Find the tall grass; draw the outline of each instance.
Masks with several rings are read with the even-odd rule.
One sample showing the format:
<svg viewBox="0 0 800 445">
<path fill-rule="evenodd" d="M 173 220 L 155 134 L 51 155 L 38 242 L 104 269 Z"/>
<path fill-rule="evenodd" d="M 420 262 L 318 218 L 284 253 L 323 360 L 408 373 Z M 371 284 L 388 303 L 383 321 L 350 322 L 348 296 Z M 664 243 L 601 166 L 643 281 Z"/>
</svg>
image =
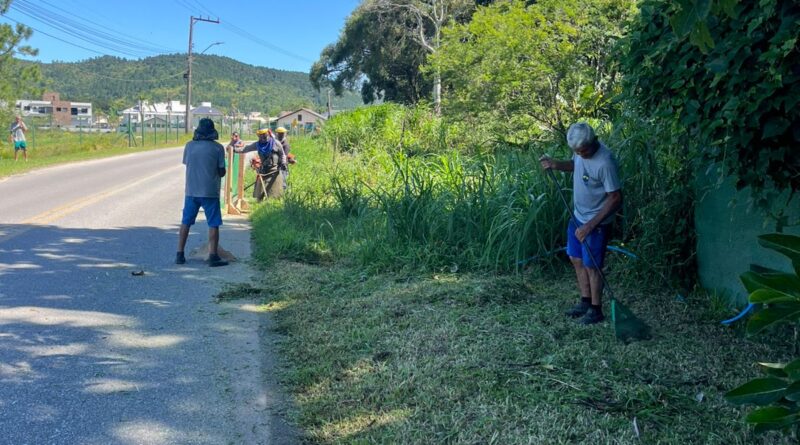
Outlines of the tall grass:
<svg viewBox="0 0 800 445">
<path fill-rule="evenodd" d="M 423 111 L 392 105 L 380 105 L 337 116 L 327 124 L 319 140 L 304 139 L 297 150 L 314 159 L 294 171 L 293 189 L 279 205 L 303 241 L 273 246 L 274 253 L 291 257 L 323 259 L 347 258 L 371 269 L 396 269 L 513 271 L 530 263 L 532 258 L 548 258 L 548 253 L 565 245 L 565 229 L 568 216 L 553 187 L 562 187 L 568 196 L 571 188 L 571 176 L 559 174 L 559 185 L 552 184 L 542 173 L 537 159 L 545 152 L 564 159 L 571 153 L 561 140 L 545 145 L 487 150 L 479 145 L 476 138 Z M 634 262 L 623 257 L 611 261 L 612 267 L 620 268 L 634 280 L 655 285 L 663 284 L 660 279 L 649 279 L 661 274 L 673 277 L 684 276 L 692 265 L 692 194 L 688 156 L 671 128 L 652 130 L 647 123 L 631 119 L 618 127 L 595 125 L 606 134 L 605 140 L 619 158 L 624 182 L 625 207 L 615 240 L 647 261 Z M 660 145 L 668 141 L 669 148 L 662 150 Z"/>
</svg>

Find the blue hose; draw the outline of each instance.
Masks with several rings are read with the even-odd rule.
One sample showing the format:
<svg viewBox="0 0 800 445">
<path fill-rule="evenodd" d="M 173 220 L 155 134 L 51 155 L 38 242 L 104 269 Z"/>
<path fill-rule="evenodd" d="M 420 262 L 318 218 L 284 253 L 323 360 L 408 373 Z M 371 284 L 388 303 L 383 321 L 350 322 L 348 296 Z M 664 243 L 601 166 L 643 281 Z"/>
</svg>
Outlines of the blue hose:
<svg viewBox="0 0 800 445">
<path fill-rule="evenodd" d="M 726 325 L 730 325 L 746 316 L 750 312 L 754 309 L 755 305 L 754 303 L 749 303 L 740 313 L 732 318 L 725 320 L 721 321 L 721 324 Z"/>
</svg>

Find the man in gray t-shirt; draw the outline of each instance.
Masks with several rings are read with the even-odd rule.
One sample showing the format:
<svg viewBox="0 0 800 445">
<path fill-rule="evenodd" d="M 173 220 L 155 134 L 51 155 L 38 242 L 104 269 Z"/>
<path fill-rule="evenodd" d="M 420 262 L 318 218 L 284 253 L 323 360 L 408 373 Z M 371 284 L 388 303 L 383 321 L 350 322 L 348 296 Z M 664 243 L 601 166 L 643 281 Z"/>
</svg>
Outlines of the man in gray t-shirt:
<svg viewBox="0 0 800 445">
<path fill-rule="evenodd" d="M 186 144 L 183 155 L 183 162 L 186 166 L 185 185 L 185 198 L 175 263 L 183 265 L 186 261 L 184 251 L 190 228 L 194 224 L 200 208 L 202 207 L 209 227 L 208 231 L 209 265 L 213 267 L 228 265 L 227 261 L 222 260 L 218 254 L 219 234 L 219 228 L 222 224 L 220 204 L 220 180 L 226 174 L 224 147 L 216 141 L 219 137 L 212 120 L 205 118 L 200 120 L 192 141 Z"/>
<path fill-rule="evenodd" d="M 574 172 L 573 177 L 573 193 L 574 211 L 567 230 L 567 252 L 574 267 L 581 299 L 578 304 L 565 313 L 571 317 L 581 317 L 581 324 L 593 324 L 603 321 L 601 296 L 603 289 L 603 282 L 599 271 L 602 267 L 610 234 L 610 227 L 616 212 L 622 205 L 622 195 L 617 162 L 610 150 L 598 140 L 591 126 L 585 123 L 577 123 L 570 127 L 567 134 L 567 143 L 574 152 L 571 160 L 553 160 L 546 156 L 539 159 L 543 168 Z"/>
</svg>

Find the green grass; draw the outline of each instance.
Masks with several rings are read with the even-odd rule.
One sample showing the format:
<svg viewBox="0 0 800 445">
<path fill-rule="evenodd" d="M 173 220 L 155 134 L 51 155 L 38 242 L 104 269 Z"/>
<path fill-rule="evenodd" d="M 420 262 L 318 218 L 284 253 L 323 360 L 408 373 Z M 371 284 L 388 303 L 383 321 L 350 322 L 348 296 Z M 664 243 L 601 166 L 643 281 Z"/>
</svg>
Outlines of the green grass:
<svg viewBox="0 0 800 445">
<path fill-rule="evenodd" d="M 786 359 L 788 350 L 744 340 L 739 330 L 720 326 L 719 315 L 698 295 L 681 304 L 665 293 L 644 295 L 633 289 L 618 289 L 634 312 L 654 328 L 653 340 L 625 345 L 616 340 L 608 323 L 584 328 L 561 314 L 573 302 L 575 291 L 566 263 L 557 275 L 534 272 L 517 276 L 448 273 L 420 275 L 368 274 L 359 268 L 276 261 L 269 266 L 269 275 L 283 277 L 277 286 L 272 279 L 261 284 L 270 291 L 263 303 L 276 318 L 276 330 L 286 337 L 280 348 L 290 367 L 282 377 L 295 397 L 298 409 L 296 420 L 314 443 L 387 443 L 562 444 L 581 443 L 738 444 L 783 443 L 778 435 L 755 436 L 742 421 L 743 410 L 724 401 L 722 394 L 758 374 L 755 362 Z"/>
<path fill-rule="evenodd" d="M 28 143 L 28 162 L 24 161 L 21 152 L 17 162 L 13 161 L 14 155 L 13 145 L 6 140 L 0 146 L 0 177 L 22 173 L 38 168 L 59 164 L 113 156 L 167 147 L 182 146 L 189 140 L 191 136 L 181 134 L 176 142 L 174 132 L 166 142 L 162 132 L 154 142 L 152 133 L 145 133 L 145 143 L 142 147 L 141 135 L 137 135 L 136 146 L 128 148 L 128 139 L 125 134 L 113 133 L 87 133 L 81 134 L 58 130 L 47 131 L 37 130 L 34 138 L 30 130 L 26 136 Z"/>
<path fill-rule="evenodd" d="M 426 249 L 435 254 L 441 248 L 416 241 L 416 249 L 403 250 L 390 242 L 380 245 L 388 228 L 370 197 L 355 194 L 345 174 L 355 158 L 325 150 L 312 139 L 294 139 L 292 144 L 300 163 L 293 168 L 291 192 L 281 201 L 269 201 L 257 207 L 253 215 L 254 255 L 269 278 L 254 285 L 265 289 L 259 297 L 254 291 L 240 295 L 261 299 L 262 309 L 275 315 L 275 329 L 286 336 L 280 347 L 289 367 L 281 377 L 296 400 L 295 420 L 313 443 L 370 444 L 374 443 L 559 444 L 585 443 L 734 444 L 785 443 L 778 433 L 756 437 L 742 420 L 746 409 L 725 402 L 723 393 L 758 375 L 757 361 L 784 361 L 791 356 L 791 344 L 767 345 L 744 339 L 740 328 L 724 328 L 718 321 L 731 315 L 731 309 L 702 293 L 690 294 L 686 303 L 676 301 L 674 292 L 659 290 L 661 280 L 632 273 L 627 257 L 610 257 L 610 277 L 622 301 L 653 328 L 654 339 L 626 345 L 616 340 L 609 324 L 583 328 L 561 314 L 577 299 L 569 264 L 556 258 L 534 264 L 522 274 L 502 274 L 457 264 L 425 264 Z M 380 162 L 367 161 L 377 188 L 385 178 Z M 402 255 L 419 254 L 418 262 Z M 344 181 L 335 185 L 336 174 Z"/>
</svg>

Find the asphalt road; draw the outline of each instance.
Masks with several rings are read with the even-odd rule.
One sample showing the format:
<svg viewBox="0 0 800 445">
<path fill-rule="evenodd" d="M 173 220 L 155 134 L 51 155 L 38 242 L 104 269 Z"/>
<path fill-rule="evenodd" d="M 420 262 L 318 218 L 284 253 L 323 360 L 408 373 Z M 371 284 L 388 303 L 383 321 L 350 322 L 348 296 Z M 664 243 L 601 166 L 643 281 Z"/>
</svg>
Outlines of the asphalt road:
<svg viewBox="0 0 800 445">
<path fill-rule="evenodd" d="M 282 421 L 285 400 L 277 390 L 268 315 L 257 311 L 254 302 L 215 303 L 213 296 L 227 285 L 252 281 L 255 271 L 248 265 L 250 229 L 245 219 L 226 218 L 221 233 L 221 245 L 240 259 L 227 267 L 209 268 L 199 255 L 188 255 L 206 244 L 206 225 L 202 215 L 190 235 L 185 266 L 173 265 L 183 194 L 181 147 L 54 167 L 0 180 L 0 444 L 278 444 L 295 442 L 296 434 Z"/>
</svg>

